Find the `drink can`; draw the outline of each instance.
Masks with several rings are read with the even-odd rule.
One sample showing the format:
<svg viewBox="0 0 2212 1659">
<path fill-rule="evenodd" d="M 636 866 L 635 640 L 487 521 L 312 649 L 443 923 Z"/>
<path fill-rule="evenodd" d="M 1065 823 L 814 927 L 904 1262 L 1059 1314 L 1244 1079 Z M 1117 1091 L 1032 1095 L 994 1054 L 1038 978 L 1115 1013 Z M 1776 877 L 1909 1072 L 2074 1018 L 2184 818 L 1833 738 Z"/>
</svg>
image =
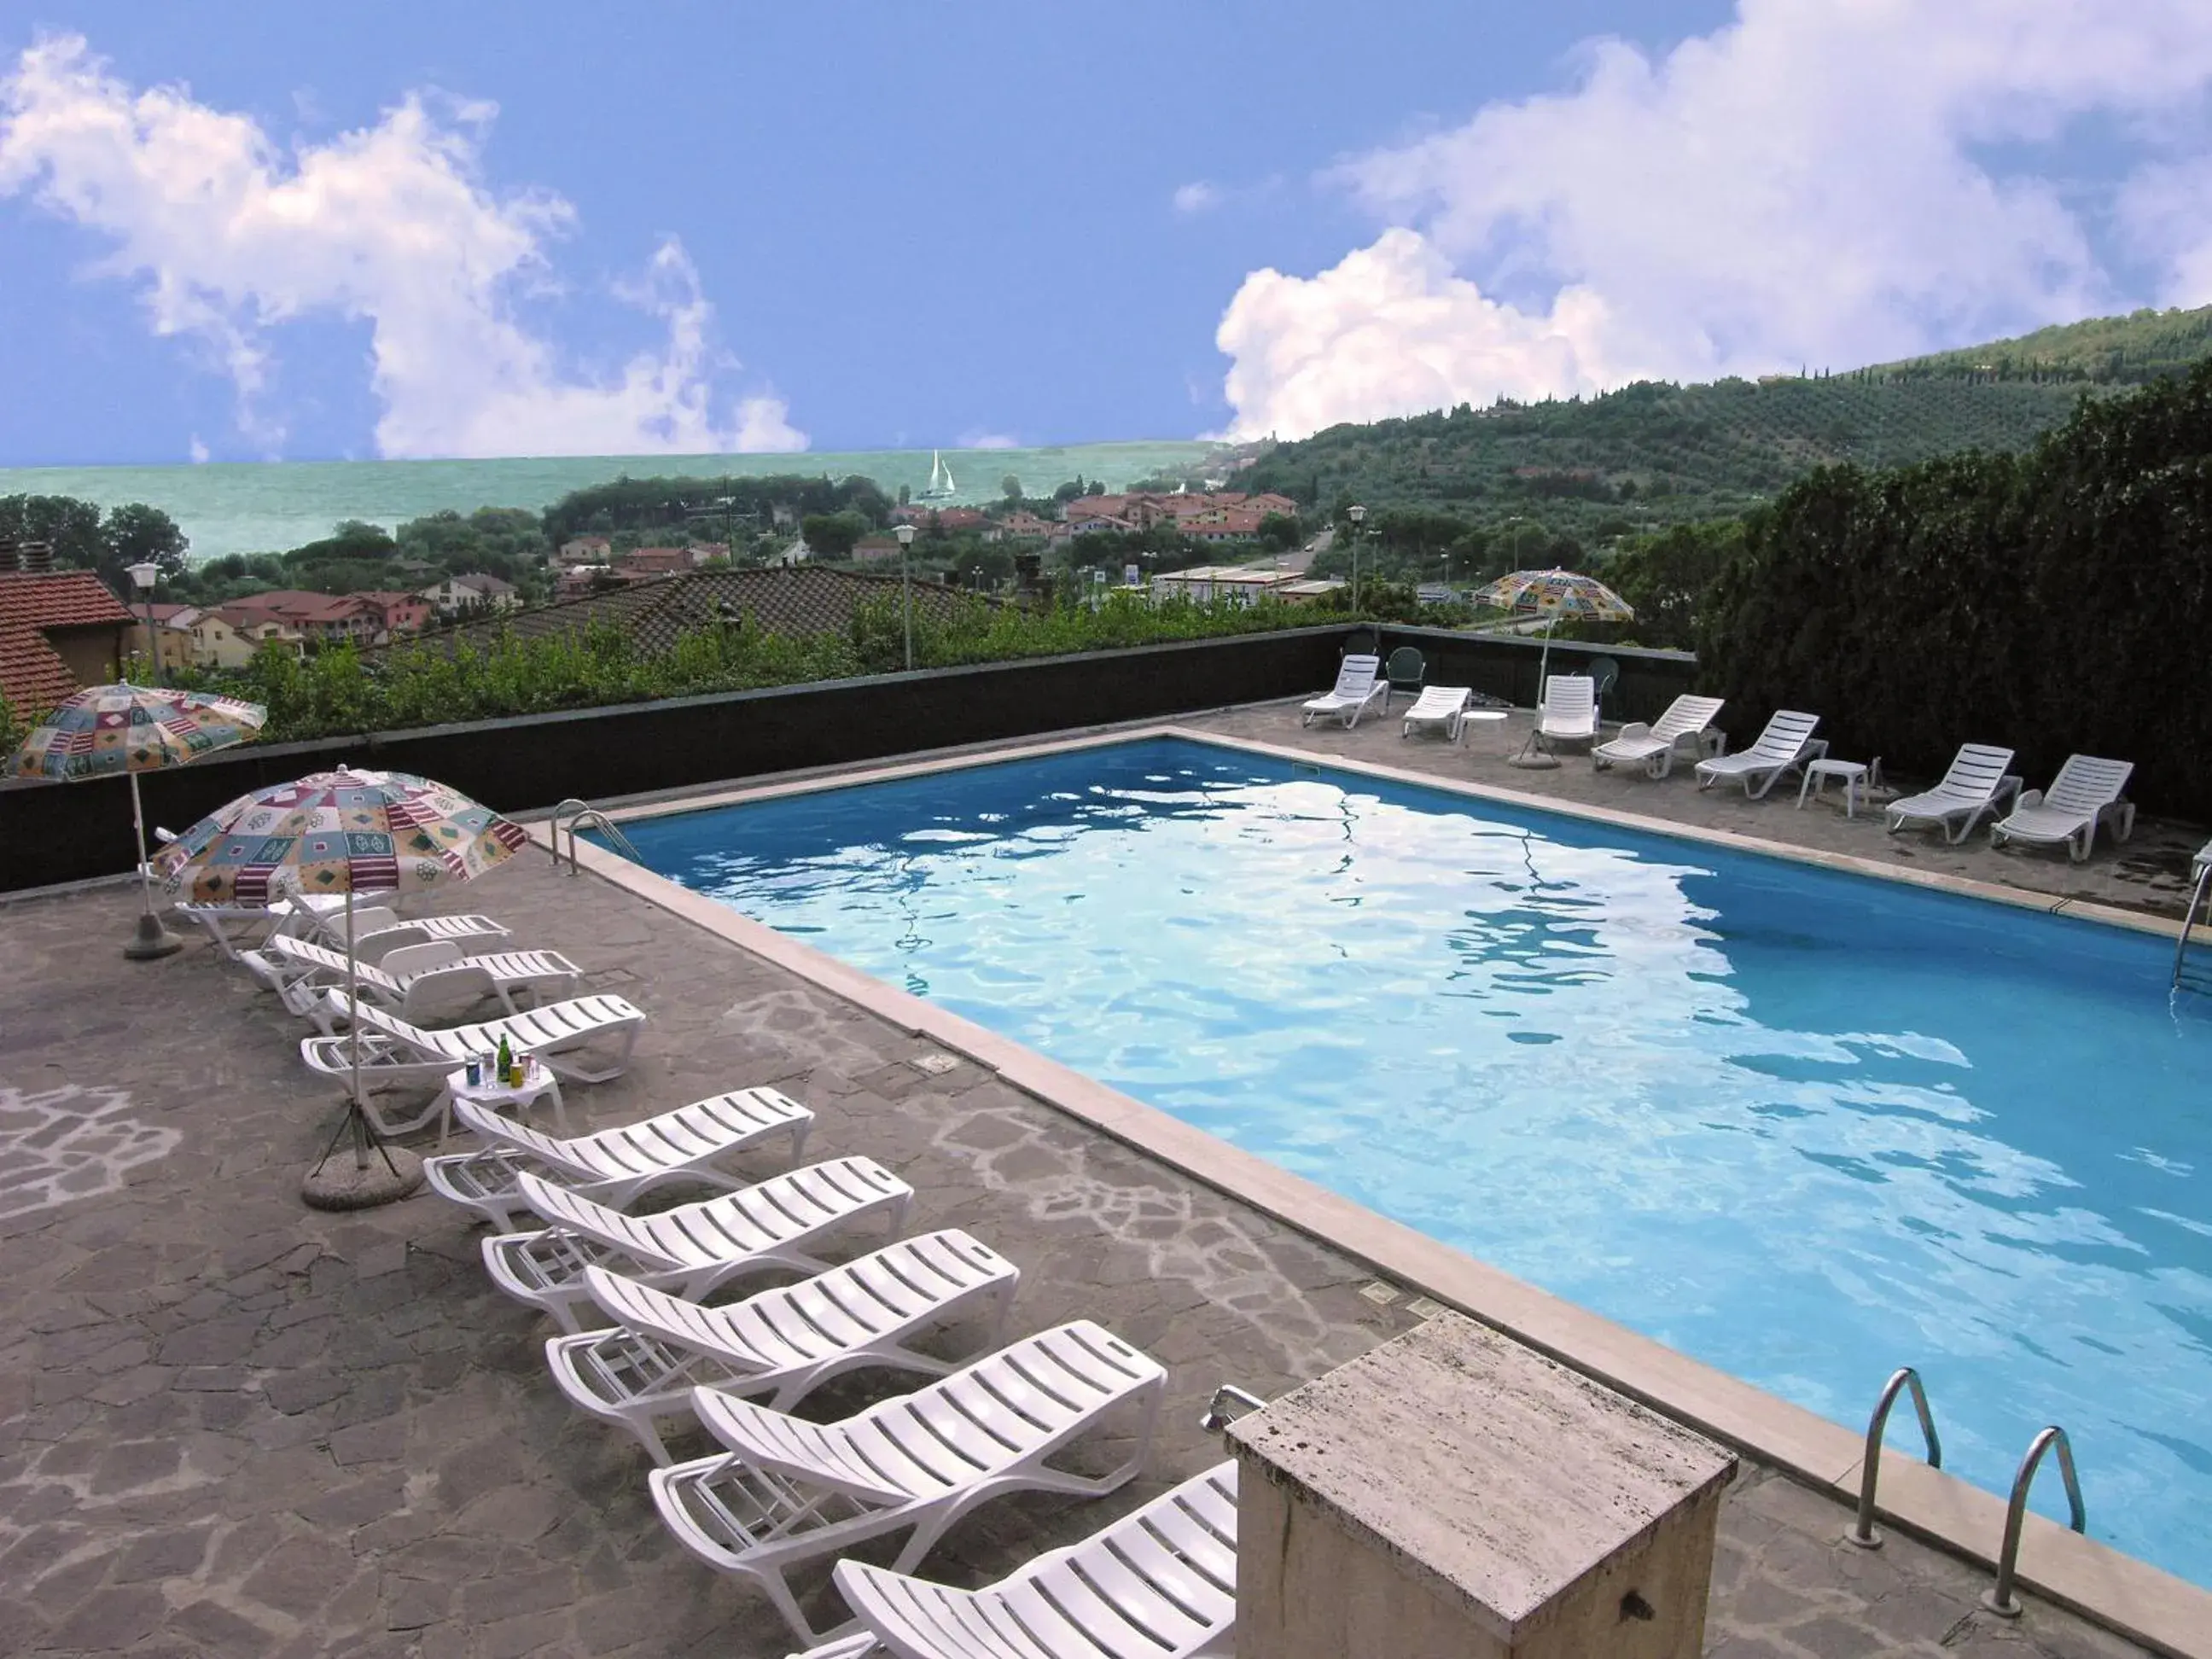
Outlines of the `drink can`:
<svg viewBox="0 0 2212 1659">
<path fill-rule="evenodd" d="M 472 1058 L 468 1060 L 465 1070 L 466 1085 L 471 1088 L 481 1087 L 483 1078 L 483 1066 L 480 1060 Z"/>
</svg>

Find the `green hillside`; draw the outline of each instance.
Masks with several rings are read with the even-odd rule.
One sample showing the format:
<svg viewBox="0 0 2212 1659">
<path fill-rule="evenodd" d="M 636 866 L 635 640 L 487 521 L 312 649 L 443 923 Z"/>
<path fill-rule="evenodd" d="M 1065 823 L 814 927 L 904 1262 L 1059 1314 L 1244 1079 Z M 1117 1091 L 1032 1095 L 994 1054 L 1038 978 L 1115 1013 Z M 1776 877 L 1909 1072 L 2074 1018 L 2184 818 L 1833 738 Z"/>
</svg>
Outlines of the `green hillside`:
<svg viewBox="0 0 2212 1659">
<path fill-rule="evenodd" d="M 1279 490 L 1324 510 L 1348 495 L 1376 507 L 1424 506 L 1486 526 L 1519 519 L 1584 542 L 1741 513 L 1824 462 L 1892 466 L 1967 448 L 2021 450 L 2065 419 L 2081 398 L 2142 381 L 2212 355 L 2212 307 L 2092 320 L 1980 347 L 1842 374 L 1687 386 L 1642 382 L 1595 398 L 1472 409 L 1334 428 L 1270 450 L 1237 475 L 1237 488 Z"/>
</svg>

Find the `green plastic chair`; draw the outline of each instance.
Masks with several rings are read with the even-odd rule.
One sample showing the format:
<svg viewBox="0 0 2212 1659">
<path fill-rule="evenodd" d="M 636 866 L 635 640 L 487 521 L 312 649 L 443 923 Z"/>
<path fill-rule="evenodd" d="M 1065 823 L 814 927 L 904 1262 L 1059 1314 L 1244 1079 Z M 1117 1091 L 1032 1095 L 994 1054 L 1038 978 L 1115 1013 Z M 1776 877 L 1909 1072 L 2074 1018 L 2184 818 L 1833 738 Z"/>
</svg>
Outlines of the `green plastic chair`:
<svg viewBox="0 0 2212 1659">
<path fill-rule="evenodd" d="M 1389 686 L 1384 704 L 1387 711 L 1389 697 L 1401 692 L 1418 697 L 1423 687 L 1425 672 L 1425 659 L 1418 648 L 1406 645 L 1392 651 L 1385 665 L 1384 674 Z"/>
</svg>

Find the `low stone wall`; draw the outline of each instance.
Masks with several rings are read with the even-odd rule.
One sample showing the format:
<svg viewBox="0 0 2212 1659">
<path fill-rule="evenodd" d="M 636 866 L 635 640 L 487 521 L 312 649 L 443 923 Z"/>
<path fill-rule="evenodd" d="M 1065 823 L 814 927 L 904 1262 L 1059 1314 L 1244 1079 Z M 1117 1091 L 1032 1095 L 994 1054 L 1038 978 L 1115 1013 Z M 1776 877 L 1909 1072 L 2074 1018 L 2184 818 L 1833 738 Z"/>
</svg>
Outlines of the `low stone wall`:
<svg viewBox="0 0 2212 1659">
<path fill-rule="evenodd" d="M 1347 631 L 1342 624 L 1072 656 L 905 673 L 303 743 L 242 747 L 179 769 L 140 775 L 149 823 L 180 830 L 246 791 L 345 764 L 410 771 L 441 780 L 505 812 L 547 809 L 565 798 L 601 799 L 1192 711 L 1316 691 L 1332 683 Z M 128 872 L 135 862 L 127 781 L 118 775 L 76 784 L 0 781 L 0 892 Z"/>
</svg>

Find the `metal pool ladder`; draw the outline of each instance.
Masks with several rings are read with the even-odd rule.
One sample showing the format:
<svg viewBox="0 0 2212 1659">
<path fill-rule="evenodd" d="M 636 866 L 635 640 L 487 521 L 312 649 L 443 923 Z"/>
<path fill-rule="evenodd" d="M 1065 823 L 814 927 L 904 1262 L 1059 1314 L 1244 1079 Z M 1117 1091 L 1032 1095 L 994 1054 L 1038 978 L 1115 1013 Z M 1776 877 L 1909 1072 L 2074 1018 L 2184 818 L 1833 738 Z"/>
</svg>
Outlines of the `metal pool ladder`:
<svg viewBox="0 0 2212 1659">
<path fill-rule="evenodd" d="M 2022 1608 L 2013 1590 L 2027 1496 L 2045 1452 L 2055 1444 L 2062 1478 L 2069 1502 L 2070 1528 L 2078 1534 L 2086 1532 L 2086 1512 L 2068 1437 L 2061 1426 L 2051 1425 L 2041 1430 L 2033 1439 L 2016 1474 L 2010 1497 L 1995 1583 L 1980 1598 L 1984 1607 L 2007 1620 L 2020 1617 Z"/>
<path fill-rule="evenodd" d="M 1926 1394 L 1916 1368 L 1906 1366 L 1898 1369 L 1885 1383 L 1869 1420 L 1863 1457 L 1862 1481 L 1855 1525 L 1845 1535 L 1846 1540 L 1865 1549 L 1879 1548 L 1884 1540 L 1874 1524 L 1881 1452 L 1888 1415 L 1900 1391 L 1909 1388 L 1928 1450 L 1927 1463 L 1931 1468 L 1942 1468 L 1942 1449 Z"/>
<path fill-rule="evenodd" d="M 552 857 L 557 870 L 561 863 L 560 836 L 565 816 L 568 836 L 568 863 L 572 874 L 580 872 L 576 853 L 578 830 L 590 827 L 602 833 L 614 850 L 630 861 L 641 864 L 644 862 L 627 836 L 604 811 L 577 797 L 562 800 L 553 811 L 551 820 Z"/>
<path fill-rule="evenodd" d="M 2193 885 L 2177 943 L 2172 984 L 2172 989 L 2183 988 L 2185 982 L 2185 958 L 2200 911 L 2205 911 L 2208 894 L 2212 894 L 2212 842 L 2197 854 L 2192 865 Z"/>
</svg>

